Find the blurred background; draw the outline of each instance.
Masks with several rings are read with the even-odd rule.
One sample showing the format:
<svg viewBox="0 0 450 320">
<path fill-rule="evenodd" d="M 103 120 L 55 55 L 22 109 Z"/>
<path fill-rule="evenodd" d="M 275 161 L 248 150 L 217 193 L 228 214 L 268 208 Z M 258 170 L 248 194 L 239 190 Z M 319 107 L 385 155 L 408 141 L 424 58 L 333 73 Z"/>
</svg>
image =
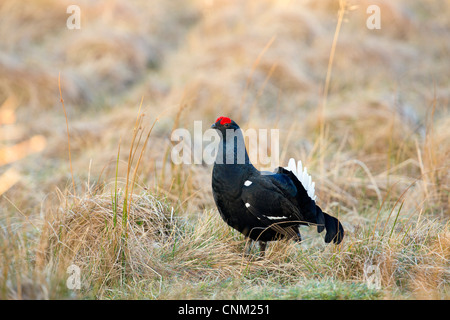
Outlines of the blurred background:
<svg viewBox="0 0 450 320">
<path fill-rule="evenodd" d="M 66 27 L 72 13 L 66 11 L 72 1 L 58 0 L 13 1 L 0 0 L 0 218 L 4 226 L 23 216 L 33 219 L 59 204 L 55 190 L 74 192 L 81 196 L 99 184 L 114 184 L 118 148 L 120 142 L 119 181 L 125 180 L 136 118 L 142 101 L 142 130 L 148 130 L 157 119 L 138 170 L 137 184 L 144 189 L 158 190 L 180 205 L 187 216 L 200 214 L 204 208 L 214 208 L 210 187 L 211 166 L 174 166 L 169 159 L 172 129 L 183 127 L 193 131 L 193 121 L 202 120 L 205 130 L 219 116 L 229 116 L 243 128 L 280 129 L 280 162 L 286 165 L 290 156 L 303 160 L 316 181 L 316 191 L 323 207 L 342 216 L 346 227 L 351 230 L 368 219 L 366 213 L 374 220 L 379 206 L 387 196 L 394 203 L 412 183 L 402 209 L 407 217 L 418 212 L 445 219 L 449 216 L 450 100 L 450 2 L 443 0 L 429 1 L 401 0 L 397 1 L 277 0 L 240 1 L 236 0 L 196 0 L 146 1 L 142 0 L 77 1 L 80 11 L 80 30 Z M 380 8 L 381 29 L 368 29 L 366 8 L 374 4 Z M 70 133 L 70 163 L 65 112 L 60 102 L 60 89 L 64 101 Z M 71 163 L 76 190 L 72 186 Z"/>
</svg>

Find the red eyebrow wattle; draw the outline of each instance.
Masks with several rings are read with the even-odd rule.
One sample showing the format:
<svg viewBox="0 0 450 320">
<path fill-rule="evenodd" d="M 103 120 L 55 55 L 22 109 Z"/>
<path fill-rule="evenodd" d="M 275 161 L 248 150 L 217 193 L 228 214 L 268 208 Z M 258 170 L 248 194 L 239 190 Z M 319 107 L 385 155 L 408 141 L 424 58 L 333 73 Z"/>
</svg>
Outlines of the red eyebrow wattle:
<svg viewBox="0 0 450 320">
<path fill-rule="evenodd" d="M 216 119 L 216 124 L 219 120 L 220 122 L 220 124 L 223 125 L 227 123 L 231 123 L 231 119 L 230 118 L 221 116 L 222 117 L 220 117 Z"/>
</svg>

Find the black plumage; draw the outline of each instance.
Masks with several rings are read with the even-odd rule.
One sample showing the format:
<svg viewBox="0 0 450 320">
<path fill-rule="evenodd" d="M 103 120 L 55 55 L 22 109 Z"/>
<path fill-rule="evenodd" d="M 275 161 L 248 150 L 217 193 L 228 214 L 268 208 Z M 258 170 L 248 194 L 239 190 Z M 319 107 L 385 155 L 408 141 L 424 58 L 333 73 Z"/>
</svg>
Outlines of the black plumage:
<svg viewBox="0 0 450 320">
<path fill-rule="evenodd" d="M 226 223 L 251 239 L 260 242 L 263 252 L 266 242 L 285 238 L 300 240 L 299 225 L 316 225 L 318 233 L 326 230 L 325 242 L 338 244 L 343 240 L 344 230 L 340 222 L 335 218 L 322 211 L 312 198 L 308 195 L 308 191 L 293 172 L 285 168 L 279 167 L 273 172 L 260 172 L 251 164 L 246 150 L 241 130 L 235 122 L 228 118 L 220 117 L 211 127 L 218 130 L 221 137 L 217 155 L 212 174 L 212 187 L 214 199 L 221 216 Z"/>
</svg>

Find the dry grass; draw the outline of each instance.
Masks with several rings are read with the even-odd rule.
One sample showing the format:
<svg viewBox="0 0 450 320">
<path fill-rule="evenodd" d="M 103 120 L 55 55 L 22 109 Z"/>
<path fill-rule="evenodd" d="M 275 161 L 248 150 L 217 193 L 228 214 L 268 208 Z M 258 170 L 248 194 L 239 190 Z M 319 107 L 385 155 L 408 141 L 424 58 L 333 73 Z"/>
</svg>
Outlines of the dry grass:
<svg viewBox="0 0 450 320">
<path fill-rule="evenodd" d="M 448 268 L 450 232 L 448 223 L 419 216 L 419 221 L 403 215 L 396 207 L 390 221 L 388 209 L 382 210 L 381 218 L 374 222 L 375 212 L 367 213 L 368 218 L 351 219 L 353 225 L 347 224 L 347 239 L 340 247 L 324 246 L 320 236 L 305 230 L 306 238 L 301 245 L 291 242 L 279 242 L 271 245 L 263 261 L 242 254 L 245 241 L 243 237 L 226 226 L 214 210 L 206 210 L 195 219 L 188 219 L 173 207 L 166 198 L 149 194 L 143 190 L 135 196 L 129 211 L 125 231 L 121 202 L 115 214 L 112 190 L 97 190 L 80 198 L 61 194 L 58 210 L 48 212 L 38 243 L 35 270 L 36 274 L 50 274 L 57 279 L 65 279 L 67 267 L 74 264 L 81 268 L 82 287 L 75 297 L 110 298 L 249 298 L 281 298 L 313 297 L 330 298 L 377 298 L 381 297 L 426 298 L 448 298 L 448 282 L 450 275 Z M 367 265 L 379 266 L 382 289 L 370 289 L 366 287 L 364 270 Z M 64 283 L 43 282 L 45 298 L 68 294 Z M 18 252 L 8 252 L 2 264 L 7 273 L 21 272 L 21 264 L 13 258 Z M 12 282 L 5 287 L 4 297 L 25 298 L 23 284 Z M 317 288 L 304 291 L 304 284 L 311 284 L 312 279 L 316 281 Z M 18 238 L 11 232 L 2 240 L 10 243 Z M 329 292 L 329 281 L 335 282 L 341 289 Z M 356 285 L 359 291 L 353 295 L 346 291 Z M 36 279 L 25 278 L 23 273 L 18 279 L 35 283 Z M 17 241 L 10 248 L 20 249 L 23 241 Z M 119 198 L 123 199 L 124 190 L 119 188 Z"/>
<path fill-rule="evenodd" d="M 449 212 L 450 208 L 450 133 L 448 60 L 450 26 L 448 20 L 450 8 L 446 2 L 432 1 L 425 5 L 418 1 L 336 1 L 282 0 L 242 1 L 203 0 L 81 2 L 82 30 L 70 31 L 65 27 L 67 2 L 53 0 L 35 1 L 26 6 L 7 0 L 0 2 L 0 114 L 0 298 L 9 299 L 98 298 L 169 299 L 179 298 L 334 299 L 450 299 L 450 256 Z M 347 231 L 345 241 L 338 247 L 323 245 L 322 236 L 307 228 L 302 229 L 303 243 L 284 242 L 270 244 L 265 260 L 242 255 L 246 239 L 223 223 L 213 203 L 210 184 L 211 168 L 205 165 L 174 165 L 170 160 L 170 131 L 182 127 L 192 130 L 194 120 L 203 120 L 203 130 L 220 114 L 236 119 L 243 129 L 280 128 L 281 163 L 292 157 L 302 159 L 315 179 L 320 207 L 339 217 Z M 365 26 L 367 5 L 379 4 L 382 16 L 382 30 L 368 30 Z M 67 267 L 74 264 L 81 268 L 82 290 L 67 289 Z M 382 288 L 369 288 L 365 271 L 369 265 L 378 267 Z M 57 74 L 62 74 L 60 87 L 67 113 L 62 110 Z M 70 161 L 66 132 L 70 131 Z"/>
</svg>

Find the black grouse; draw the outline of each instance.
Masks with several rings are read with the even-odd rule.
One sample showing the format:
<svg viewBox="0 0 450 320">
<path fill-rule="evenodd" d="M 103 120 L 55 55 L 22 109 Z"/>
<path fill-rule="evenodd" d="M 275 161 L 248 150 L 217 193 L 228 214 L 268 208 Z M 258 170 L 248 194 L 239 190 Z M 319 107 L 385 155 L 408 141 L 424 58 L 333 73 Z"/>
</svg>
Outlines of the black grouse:
<svg viewBox="0 0 450 320">
<path fill-rule="evenodd" d="M 277 240 L 287 238 L 300 241 L 301 237 L 299 230 L 299 225 L 316 225 L 319 233 L 326 229 L 325 242 L 339 244 L 344 236 L 344 230 L 340 222 L 335 218 L 322 211 L 315 203 L 314 186 L 306 170 L 302 168 L 301 162 L 296 166 L 295 160 L 291 159 L 287 168 L 279 167 L 273 172 L 260 172 L 251 164 L 245 147 L 243 135 L 238 125 L 228 117 L 219 117 L 211 127 L 219 131 L 220 142 L 212 174 L 212 187 L 214 199 L 223 220 L 229 225 L 251 239 L 259 242 L 262 256 L 264 253 L 267 241 Z"/>
</svg>

